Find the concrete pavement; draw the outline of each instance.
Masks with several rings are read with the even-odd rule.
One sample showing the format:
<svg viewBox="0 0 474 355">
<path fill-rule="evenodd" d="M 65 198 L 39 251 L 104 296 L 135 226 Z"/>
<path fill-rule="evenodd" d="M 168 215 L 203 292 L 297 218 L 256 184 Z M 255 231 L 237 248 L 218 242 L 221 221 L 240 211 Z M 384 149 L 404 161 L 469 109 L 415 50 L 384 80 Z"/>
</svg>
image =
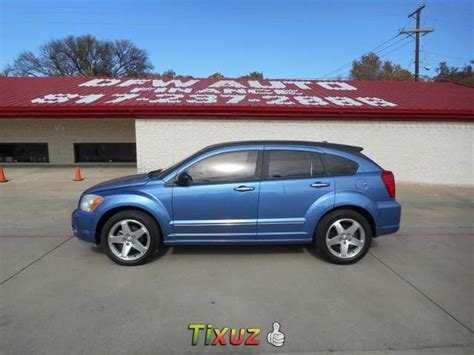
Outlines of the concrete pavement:
<svg viewBox="0 0 474 355">
<path fill-rule="evenodd" d="M 46 353 L 170 353 L 232 351 L 360 354 L 362 350 L 375 354 L 457 354 L 472 353 L 474 321 L 473 256 L 474 246 L 472 219 L 474 208 L 472 189 L 434 186 L 398 185 L 398 199 L 403 207 L 402 228 L 398 235 L 377 238 L 368 256 L 357 264 L 347 267 L 325 263 L 310 247 L 282 246 L 250 247 L 191 247 L 169 248 L 149 264 L 133 268 L 119 267 L 94 247 L 68 237 L 70 233 L 69 216 L 81 191 L 101 180 L 134 172 L 132 168 L 84 168 L 85 181 L 72 183 L 73 169 L 17 168 L 6 171 L 11 182 L 0 186 L 0 350 L 7 354 Z M 190 323 L 211 324 L 215 327 L 262 328 L 259 346 L 204 346 L 202 334 L 198 347 L 191 346 Z M 279 321 L 287 340 L 282 348 L 273 347 L 264 341 L 274 321 Z"/>
</svg>

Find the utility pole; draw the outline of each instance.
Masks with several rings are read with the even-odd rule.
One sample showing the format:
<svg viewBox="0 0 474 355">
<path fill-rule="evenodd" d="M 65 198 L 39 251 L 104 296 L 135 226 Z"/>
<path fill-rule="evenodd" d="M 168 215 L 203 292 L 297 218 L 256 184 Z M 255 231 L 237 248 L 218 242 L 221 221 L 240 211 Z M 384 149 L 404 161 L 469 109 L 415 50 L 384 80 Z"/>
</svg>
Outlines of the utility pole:
<svg viewBox="0 0 474 355">
<path fill-rule="evenodd" d="M 418 81 L 419 77 L 419 62 L 420 40 L 420 34 L 426 35 L 427 34 L 434 31 L 434 28 L 430 28 L 422 29 L 420 28 L 421 16 L 421 12 L 426 6 L 423 4 L 410 14 L 409 14 L 407 18 L 414 17 L 416 21 L 416 29 L 409 30 L 403 29 L 399 31 L 399 34 L 405 34 L 411 36 L 414 34 L 416 42 L 415 47 L 415 81 Z"/>
</svg>

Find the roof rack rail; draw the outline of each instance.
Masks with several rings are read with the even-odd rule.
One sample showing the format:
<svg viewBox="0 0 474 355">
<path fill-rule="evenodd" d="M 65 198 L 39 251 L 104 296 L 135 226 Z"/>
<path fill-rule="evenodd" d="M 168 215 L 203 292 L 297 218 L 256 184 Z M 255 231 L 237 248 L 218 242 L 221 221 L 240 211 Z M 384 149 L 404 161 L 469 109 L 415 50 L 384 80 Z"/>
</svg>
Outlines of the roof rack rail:
<svg viewBox="0 0 474 355">
<path fill-rule="evenodd" d="M 363 147 L 336 143 L 332 143 L 325 141 L 320 142 L 310 141 L 284 140 L 251 140 L 247 141 L 236 141 L 220 143 L 208 146 L 203 149 L 204 150 L 242 145 L 250 145 L 254 144 L 257 145 L 264 144 L 299 145 L 305 145 L 309 146 L 330 148 L 342 150 L 350 152 L 359 153 L 364 149 Z"/>
</svg>

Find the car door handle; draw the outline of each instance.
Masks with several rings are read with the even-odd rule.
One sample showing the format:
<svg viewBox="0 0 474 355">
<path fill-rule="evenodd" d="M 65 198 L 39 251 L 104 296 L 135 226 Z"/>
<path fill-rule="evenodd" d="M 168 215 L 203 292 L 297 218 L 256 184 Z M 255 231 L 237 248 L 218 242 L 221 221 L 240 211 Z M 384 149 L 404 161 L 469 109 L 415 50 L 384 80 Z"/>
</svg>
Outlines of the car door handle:
<svg viewBox="0 0 474 355">
<path fill-rule="evenodd" d="M 327 187 L 330 186 L 330 183 L 316 182 L 311 184 L 310 183 L 310 187 L 317 188 Z"/>
<path fill-rule="evenodd" d="M 244 192 L 251 191 L 255 190 L 255 187 L 250 186 L 246 186 L 242 185 L 240 186 L 239 186 L 233 189 L 235 191 L 240 192 Z"/>
</svg>

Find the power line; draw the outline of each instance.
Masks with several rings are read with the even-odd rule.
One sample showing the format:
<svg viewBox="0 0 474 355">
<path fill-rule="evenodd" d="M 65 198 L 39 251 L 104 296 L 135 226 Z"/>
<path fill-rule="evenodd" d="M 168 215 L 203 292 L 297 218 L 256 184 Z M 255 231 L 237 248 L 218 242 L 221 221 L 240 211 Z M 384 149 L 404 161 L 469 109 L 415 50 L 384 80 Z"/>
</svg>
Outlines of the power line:
<svg viewBox="0 0 474 355">
<path fill-rule="evenodd" d="M 412 40 L 405 43 L 384 54 L 379 55 L 379 58 L 381 58 L 385 57 L 390 54 L 410 44 L 414 42 L 415 41 L 413 38 Z M 346 76 L 349 77 L 349 73 L 348 72 Z"/>
<path fill-rule="evenodd" d="M 391 51 L 388 52 L 379 56 L 379 58 L 382 58 L 408 45 L 409 44 L 413 43 L 416 40 L 412 39 L 411 41 L 405 43 L 400 46 L 399 46 Z"/>
<path fill-rule="evenodd" d="M 351 61 L 322 76 L 322 78 L 325 78 L 329 76 L 334 73 L 336 73 L 340 71 L 349 65 L 353 64 L 352 63 L 352 59 Z M 359 56 L 360 57 L 368 53 L 372 52 L 377 49 L 391 41 L 398 37 L 400 35 L 397 35 L 387 40 L 375 47 L 373 49 L 366 52 Z"/>
<path fill-rule="evenodd" d="M 369 53 L 373 52 L 391 41 L 392 41 L 397 38 L 400 34 L 400 33 L 393 37 L 383 42 L 377 46 L 370 50 L 362 54 L 358 57 L 356 58 L 359 58 Z M 325 78 L 334 73 L 337 73 L 349 66 L 352 65 L 353 60 L 351 60 L 351 61 L 339 67 L 323 76 L 321 78 Z M 408 24 L 410 20 L 408 18 L 402 27 L 399 28 L 405 28 Z M 400 42 L 401 41 L 397 41 L 397 42 L 390 45 L 385 48 L 386 49 L 392 45 L 396 45 L 395 44 Z"/>
<path fill-rule="evenodd" d="M 385 41 L 371 50 L 362 54 L 359 58 L 367 54 L 372 52 L 376 54 L 380 54 L 378 58 L 384 57 L 398 50 L 415 41 L 416 41 L 415 54 L 415 81 L 417 81 L 419 76 L 419 67 L 420 61 L 419 57 L 420 51 L 420 34 L 425 35 L 435 30 L 431 28 L 425 28 L 427 29 L 420 28 L 421 18 L 421 12 L 425 7 L 425 5 L 421 5 L 414 11 L 408 15 L 408 19 L 397 35 Z M 354 60 L 350 61 L 321 77 L 326 78 L 332 75 L 346 70 L 347 67 L 351 66 Z M 404 28 L 412 16 L 416 19 L 416 29 L 408 30 L 404 29 Z M 405 43 L 388 52 L 381 54 L 383 52 L 410 37 L 414 37 L 416 39 Z M 385 45 L 394 40 L 401 34 L 408 35 L 401 39 L 386 46 Z"/>
<path fill-rule="evenodd" d="M 364 53 L 358 57 L 356 58 L 359 58 L 367 54 L 372 53 L 378 54 L 392 47 L 401 42 L 405 41 L 408 37 L 404 37 L 399 40 L 392 43 L 384 47 L 383 48 L 384 45 L 398 37 L 400 35 L 397 35 L 384 42 L 371 50 Z M 321 78 L 326 78 L 333 74 L 339 73 L 340 72 L 344 70 L 348 67 L 351 66 L 354 60 L 351 60 L 351 61 L 326 74 Z M 401 46 L 397 48 L 400 48 L 404 46 L 404 45 Z M 379 51 L 375 49 L 380 48 Z M 385 57 L 385 54 L 381 55 Z"/>
<path fill-rule="evenodd" d="M 454 56 L 443 54 L 431 51 L 427 51 L 423 49 L 423 47 L 422 46 L 422 51 L 431 55 L 438 56 L 436 57 L 443 58 L 448 58 L 457 59 L 465 61 L 467 60 L 466 58 Z"/>
<path fill-rule="evenodd" d="M 388 49 L 396 45 L 401 42 L 405 41 L 407 38 L 408 37 L 404 37 L 399 40 L 384 48 L 379 50 L 379 51 L 374 52 L 375 54 L 379 54 Z"/>
</svg>

